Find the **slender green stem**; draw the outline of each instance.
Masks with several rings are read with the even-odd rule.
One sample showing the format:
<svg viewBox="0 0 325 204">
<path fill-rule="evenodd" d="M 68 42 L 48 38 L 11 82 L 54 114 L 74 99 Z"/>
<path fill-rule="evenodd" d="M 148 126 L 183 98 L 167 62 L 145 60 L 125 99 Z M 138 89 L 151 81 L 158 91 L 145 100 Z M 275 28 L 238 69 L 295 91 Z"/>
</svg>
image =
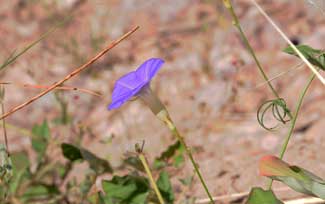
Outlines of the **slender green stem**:
<svg viewBox="0 0 325 204">
<path fill-rule="evenodd" d="M 211 204 L 215 203 L 214 202 L 213 199 L 203 178 L 199 170 L 199 168 L 194 159 L 190 149 L 186 144 L 185 139 L 181 136 L 173 122 L 170 117 L 168 112 L 165 107 L 151 89 L 149 85 L 142 88 L 138 95 L 142 101 L 146 104 L 157 117 L 157 118 L 165 123 L 170 130 L 172 134 L 176 137 L 184 148 L 191 161 L 194 168 L 207 194 L 210 200 Z M 137 147 L 137 152 L 141 152 L 141 148 Z"/>
<path fill-rule="evenodd" d="M 164 201 L 162 196 L 159 190 L 153 177 L 150 169 L 148 164 L 147 163 L 146 159 L 143 153 L 142 152 L 138 154 L 138 156 L 143 165 L 146 172 L 153 188 L 157 196 L 160 203 L 160 204 L 164 204 Z"/>
<path fill-rule="evenodd" d="M 2 120 L 3 133 L 4 137 L 4 138 L 6 149 L 8 156 L 10 156 L 10 153 L 8 145 L 8 141 L 6 125 L 6 121 L 4 120 Z M 5 89 L 3 85 L 1 85 L 0 88 L 0 101 L 2 114 L 6 113 L 5 112 L 4 97 L 5 99 Z"/>
<path fill-rule="evenodd" d="M 203 186 L 210 200 L 210 204 L 214 204 L 214 201 L 203 178 L 202 174 L 201 174 L 198 166 L 192 154 L 191 150 L 186 144 L 184 137 L 180 134 L 170 117 L 167 111 L 165 110 L 161 110 L 157 115 L 157 117 L 165 123 L 170 130 L 173 135 L 177 138 L 185 149 L 186 153 L 190 159 L 195 171 L 199 178 L 199 179 Z"/>
<path fill-rule="evenodd" d="M 235 12 L 231 3 L 231 0 L 223 0 L 225 6 L 229 11 L 233 19 L 233 25 L 237 28 L 242 39 L 246 47 L 253 58 L 262 76 L 267 83 L 272 92 L 276 98 L 280 98 L 280 96 L 272 85 L 264 70 L 255 53 L 246 36 L 242 29 L 238 18 Z M 288 115 L 290 118 L 292 118 L 291 112 L 289 110 Z"/>
<path fill-rule="evenodd" d="M 304 97 L 306 95 L 307 91 L 309 88 L 316 75 L 314 74 L 312 74 L 309 79 L 307 83 L 301 93 L 298 100 L 298 105 L 297 103 L 296 109 L 294 113 L 293 118 L 291 122 L 291 125 L 285 140 L 283 144 L 279 154 L 279 158 L 282 159 L 285 153 L 290 139 L 293 133 L 298 116 L 299 112 L 301 108 Z M 271 189 L 273 181 L 272 178 L 269 183 L 268 188 Z"/>
</svg>

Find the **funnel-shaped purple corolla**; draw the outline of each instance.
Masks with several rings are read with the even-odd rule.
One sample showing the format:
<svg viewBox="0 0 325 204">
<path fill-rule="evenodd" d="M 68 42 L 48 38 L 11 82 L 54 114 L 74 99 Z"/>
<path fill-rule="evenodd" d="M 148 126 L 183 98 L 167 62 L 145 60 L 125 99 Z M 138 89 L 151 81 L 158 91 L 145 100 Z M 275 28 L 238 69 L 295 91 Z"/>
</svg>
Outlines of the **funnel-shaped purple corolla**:
<svg viewBox="0 0 325 204">
<path fill-rule="evenodd" d="M 159 119 L 165 123 L 172 133 L 180 142 L 185 148 L 186 153 L 187 153 L 198 176 L 202 184 L 210 199 L 210 203 L 213 204 L 214 203 L 211 195 L 200 172 L 191 152 L 190 148 L 186 145 L 185 140 L 180 134 L 177 129 L 170 117 L 168 112 L 164 106 L 160 101 L 157 96 L 153 93 L 150 87 L 150 81 L 155 75 L 158 71 L 164 62 L 158 58 L 153 58 L 146 61 L 135 71 L 133 71 L 123 76 L 116 81 L 112 96 L 112 101 L 108 108 L 109 110 L 118 108 L 134 96 L 141 98 L 157 117 Z"/>
<path fill-rule="evenodd" d="M 164 62 L 162 59 L 156 58 L 151 58 L 143 63 L 137 70 L 128 73 L 120 78 L 116 81 L 112 96 L 112 101 L 108 108 L 110 110 L 118 108 L 130 99 L 135 96 L 135 97 L 139 96 L 151 109 L 156 115 L 160 110 L 164 108 L 159 100 L 152 92 L 150 88 L 150 83 L 152 79 L 156 74 L 159 70 Z"/>
</svg>

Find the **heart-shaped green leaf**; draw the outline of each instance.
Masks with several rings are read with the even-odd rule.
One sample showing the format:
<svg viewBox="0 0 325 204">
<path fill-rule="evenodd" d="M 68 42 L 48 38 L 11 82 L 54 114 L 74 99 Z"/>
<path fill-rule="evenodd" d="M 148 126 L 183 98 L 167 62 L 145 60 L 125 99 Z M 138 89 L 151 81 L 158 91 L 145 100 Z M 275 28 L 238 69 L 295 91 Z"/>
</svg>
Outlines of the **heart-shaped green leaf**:
<svg viewBox="0 0 325 204">
<path fill-rule="evenodd" d="M 127 175 L 122 177 L 118 176 L 114 176 L 112 180 L 104 180 L 102 183 L 103 189 L 106 195 L 105 196 L 105 204 L 108 203 L 131 204 L 139 204 L 146 203 L 150 190 L 150 188 L 148 180 L 144 177 L 136 175 Z"/>
<path fill-rule="evenodd" d="M 246 203 L 247 204 L 282 204 L 284 203 L 277 199 L 272 190 L 263 190 L 263 189 L 259 187 L 255 187 L 251 189 L 248 199 Z"/>
<path fill-rule="evenodd" d="M 274 156 L 269 155 L 263 157 L 260 161 L 259 169 L 262 176 L 266 176 L 275 180 L 281 181 L 282 182 L 290 187 L 295 191 L 325 199 L 325 181 L 321 178 L 317 176 L 309 171 L 297 166 L 293 166 Z"/>
<path fill-rule="evenodd" d="M 142 171 L 140 172 L 145 172 L 144 168 L 141 162 L 138 157 L 134 156 L 130 156 L 126 158 L 125 158 L 123 162 L 125 162 L 123 163 L 132 167 L 137 170 Z"/>
</svg>

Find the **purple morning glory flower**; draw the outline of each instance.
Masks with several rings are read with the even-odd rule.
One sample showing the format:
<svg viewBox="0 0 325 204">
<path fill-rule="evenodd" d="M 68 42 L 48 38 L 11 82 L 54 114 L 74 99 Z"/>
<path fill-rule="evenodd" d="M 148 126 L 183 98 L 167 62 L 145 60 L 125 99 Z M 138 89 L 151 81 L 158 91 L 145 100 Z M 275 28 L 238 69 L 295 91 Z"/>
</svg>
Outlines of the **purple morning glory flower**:
<svg viewBox="0 0 325 204">
<path fill-rule="evenodd" d="M 108 108 L 110 110 L 118 108 L 134 96 L 137 96 L 141 90 L 149 85 L 151 80 L 156 74 L 161 67 L 164 62 L 162 59 L 156 58 L 151 58 L 143 63 L 138 69 L 127 74 L 118 79 L 115 84 L 112 96 L 112 101 Z"/>
</svg>

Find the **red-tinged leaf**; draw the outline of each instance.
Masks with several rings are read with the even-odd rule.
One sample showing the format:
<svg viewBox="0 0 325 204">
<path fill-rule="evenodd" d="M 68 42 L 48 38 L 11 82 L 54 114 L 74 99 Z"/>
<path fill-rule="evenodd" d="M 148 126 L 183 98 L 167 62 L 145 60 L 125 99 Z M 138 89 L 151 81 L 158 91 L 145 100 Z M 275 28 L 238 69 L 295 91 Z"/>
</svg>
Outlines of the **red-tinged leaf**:
<svg viewBox="0 0 325 204">
<path fill-rule="evenodd" d="M 325 181 L 321 178 L 309 171 L 297 166 L 292 166 L 278 158 L 274 156 L 266 156 L 261 159 L 260 164 L 260 174 L 276 180 L 281 182 L 287 185 L 296 191 L 309 195 L 316 196 L 320 198 L 325 199 Z"/>
<path fill-rule="evenodd" d="M 269 155 L 262 157 L 260 161 L 259 166 L 260 175 L 270 177 L 286 176 L 293 177 L 297 179 L 304 179 L 300 174 L 292 170 L 292 169 L 288 163 L 287 163 L 275 156 Z"/>
</svg>

